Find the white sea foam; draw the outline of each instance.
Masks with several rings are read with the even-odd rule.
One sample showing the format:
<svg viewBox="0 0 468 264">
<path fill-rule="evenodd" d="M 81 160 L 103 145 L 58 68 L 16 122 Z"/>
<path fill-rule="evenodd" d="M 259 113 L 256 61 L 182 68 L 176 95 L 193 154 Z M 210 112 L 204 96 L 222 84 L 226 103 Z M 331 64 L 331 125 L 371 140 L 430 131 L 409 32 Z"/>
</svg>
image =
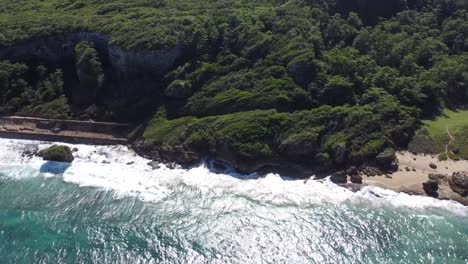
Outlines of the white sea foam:
<svg viewBox="0 0 468 264">
<path fill-rule="evenodd" d="M 16 178 L 42 176 L 53 177 L 57 174 L 61 175 L 65 181 L 82 186 L 95 187 L 114 191 L 117 198 L 128 196 L 135 196 L 145 201 L 152 202 L 158 202 L 166 198 L 175 190 L 182 188 L 188 188 L 201 194 L 216 197 L 228 195 L 240 196 L 259 203 L 279 205 L 294 205 L 304 207 L 327 203 L 339 205 L 345 202 L 358 203 L 367 203 L 373 206 L 390 206 L 414 208 L 419 210 L 430 209 L 447 210 L 460 215 L 468 216 L 468 208 L 456 202 L 439 200 L 428 197 L 418 196 L 412 196 L 375 187 L 364 187 L 361 191 L 354 193 L 347 189 L 336 186 L 327 179 L 322 181 L 311 180 L 307 181 L 286 179 L 274 174 L 270 174 L 265 177 L 258 178 L 253 175 L 240 175 L 228 170 L 223 173 L 215 173 L 205 165 L 186 170 L 181 168 L 169 169 L 163 163 L 159 169 L 154 170 L 147 164 L 149 160 L 139 157 L 131 150 L 124 146 L 104 146 L 68 145 L 79 149 L 75 154 L 75 161 L 69 167 L 59 163 L 47 163 L 36 157 L 29 158 L 21 156 L 25 149 L 37 147 L 41 149 L 51 145 L 51 143 L 17 140 L 0 139 L 0 171 L 10 177 Z"/>
</svg>

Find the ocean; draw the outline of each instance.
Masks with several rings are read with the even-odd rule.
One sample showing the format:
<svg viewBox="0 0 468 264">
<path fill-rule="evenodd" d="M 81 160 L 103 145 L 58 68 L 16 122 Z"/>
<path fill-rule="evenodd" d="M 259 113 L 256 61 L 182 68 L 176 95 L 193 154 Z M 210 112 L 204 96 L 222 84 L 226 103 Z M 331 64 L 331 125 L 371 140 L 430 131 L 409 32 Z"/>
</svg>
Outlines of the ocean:
<svg viewBox="0 0 468 264">
<path fill-rule="evenodd" d="M 328 179 L 303 181 L 273 174 L 262 177 L 238 174 L 227 168 L 221 169 L 208 163 L 188 170 L 178 168 L 170 169 L 162 164 L 159 169 L 153 170 L 146 159 L 137 156 L 125 146 L 99 146 L 69 145 L 78 148 L 75 161 L 70 165 L 43 161 L 39 158 L 23 156 L 24 150 L 49 147 L 51 143 L 0 139 L 0 263 L 250 263 L 468 263 L 468 208 L 451 201 L 443 201 L 421 196 L 413 196 L 373 187 L 366 187 L 355 193 L 332 184 Z"/>
</svg>

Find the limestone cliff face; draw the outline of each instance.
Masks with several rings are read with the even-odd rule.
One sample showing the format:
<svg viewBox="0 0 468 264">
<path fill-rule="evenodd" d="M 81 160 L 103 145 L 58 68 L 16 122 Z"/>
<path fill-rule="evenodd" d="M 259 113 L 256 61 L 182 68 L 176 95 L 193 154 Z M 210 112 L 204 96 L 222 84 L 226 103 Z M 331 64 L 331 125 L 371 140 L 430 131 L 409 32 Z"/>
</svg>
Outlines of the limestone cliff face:
<svg viewBox="0 0 468 264">
<path fill-rule="evenodd" d="M 151 50 L 128 51 L 112 45 L 108 37 L 101 34 L 85 32 L 59 34 L 44 38 L 36 39 L 10 47 L 0 49 L 0 60 L 8 60 L 27 64 L 31 69 L 39 65 L 43 65 L 50 69 L 63 69 L 66 93 L 72 104 L 80 105 L 90 103 L 88 95 L 96 97 L 94 103 L 107 105 L 123 118 L 132 118 L 134 113 L 148 110 L 163 99 L 165 84 L 161 83 L 161 79 L 168 71 L 177 66 L 187 53 L 182 44 L 170 48 L 150 51 Z M 75 46 L 82 41 L 91 42 L 98 53 L 106 78 L 104 86 L 96 95 L 91 95 L 83 86 L 86 82 L 79 70 L 76 66 L 75 59 Z"/>
</svg>

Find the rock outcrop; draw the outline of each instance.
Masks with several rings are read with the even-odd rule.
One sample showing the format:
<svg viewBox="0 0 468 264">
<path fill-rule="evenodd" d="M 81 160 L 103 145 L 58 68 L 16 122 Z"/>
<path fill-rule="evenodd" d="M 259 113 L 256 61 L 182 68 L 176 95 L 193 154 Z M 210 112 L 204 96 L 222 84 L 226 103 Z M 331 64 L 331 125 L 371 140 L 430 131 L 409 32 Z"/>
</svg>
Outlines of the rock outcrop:
<svg viewBox="0 0 468 264">
<path fill-rule="evenodd" d="M 37 155 L 47 161 L 65 162 L 69 163 L 73 162 L 74 158 L 72 151 L 68 146 L 58 145 L 54 145 L 44 150 L 40 151 L 39 151 Z"/>
<path fill-rule="evenodd" d="M 331 181 L 336 184 L 343 184 L 347 183 L 347 175 L 345 171 L 339 171 L 334 173 L 333 173 L 330 178 Z"/>
<path fill-rule="evenodd" d="M 468 172 L 455 172 L 457 173 L 453 173 L 452 177 L 449 179 L 449 183 L 452 190 L 457 193 L 464 197 L 468 197 Z"/>
<path fill-rule="evenodd" d="M 86 32 L 57 34 L 47 37 L 27 41 L 13 46 L 0 49 L 0 60 L 7 60 L 26 64 L 31 68 L 41 65 L 49 69 L 61 69 L 63 74 L 65 93 L 73 105 L 90 104 L 104 105 L 111 109 L 121 120 L 134 120 L 138 118 L 143 118 L 140 113 L 152 113 L 153 108 L 164 98 L 164 90 L 166 85 L 161 82 L 164 75 L 176 66 L 185 57 L 187 52 L 184 45 L 178 44 L 173 47 L 164 48 L 157 50 L 126 50 L 112 45 L 109 38 L 103 34 Z M 100 89 L 83 88 L 94 86 L 92 79 L 76 61 L 76 54 L 75 47 L 82 42 L 89 42 L 97 53 L 99 62 L 102 66 L 103 74 L 105 81 Z"/>
<path fill-rule="evenodd" d="M 423 183 L 423 189 L 427 195 L 435 198 L 439 197 L 438 188 L 439 190 L 438 182 L 432 179 L 428 181 Z"/>
</svg>

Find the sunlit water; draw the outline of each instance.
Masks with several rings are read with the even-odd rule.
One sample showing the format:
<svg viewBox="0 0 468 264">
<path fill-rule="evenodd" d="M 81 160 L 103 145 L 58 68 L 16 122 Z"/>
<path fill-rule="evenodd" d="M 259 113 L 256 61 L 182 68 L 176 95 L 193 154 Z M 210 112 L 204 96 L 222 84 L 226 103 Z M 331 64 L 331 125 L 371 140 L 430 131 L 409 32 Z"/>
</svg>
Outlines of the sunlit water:
<svg viewBox="0 0 468 264">
<path fill-rule="evenodd" d="M 189 170 L 161 168 L 153 171 L 145 159 L 138 157 L 126 147 L 77 146 L 76 159 L 72 165 L 45 162 L 38 158 L 21 157 L 26 148 L 45 148 L 49 143 L 0 139 L 0 263 L 468 263 L 468 209 L 457 203 L 403 194 L 367 187 L 356 193 L 336 186 L 327 181 L 295 181 L 274 175 L 261 178 L 236 174 L 231 172 L 215 173 L 206 165 Z"/>
</svg>

